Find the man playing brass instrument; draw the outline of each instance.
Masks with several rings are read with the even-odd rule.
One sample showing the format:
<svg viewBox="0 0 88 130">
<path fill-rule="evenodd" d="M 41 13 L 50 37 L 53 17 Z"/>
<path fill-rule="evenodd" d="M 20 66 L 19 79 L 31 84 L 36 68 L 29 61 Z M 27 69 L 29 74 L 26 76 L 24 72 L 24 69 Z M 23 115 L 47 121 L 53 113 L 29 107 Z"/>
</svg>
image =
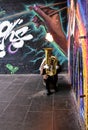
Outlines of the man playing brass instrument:
<svg viewBox="0 0 88 130">
<path fill-rule="evenodd" d="M 52 55 L 52 48 L 44 48 L 45 52 L 45 57 L 42 62 L 39 69 L 40 70 L 40 74 L 43 75 L 44 84 L 45 84 L 47 92 L 47 96 L 48 95 L 52 94 L 51 89 L 51 85 L 53 85 L 53 89 L 54 89 L 56 93 L 58 90 L 56 84 L 57 86 L 58 76 L 58 70 L 60 69 L 60 65 L 59 62 L 56 57 Z"/>
</svg>

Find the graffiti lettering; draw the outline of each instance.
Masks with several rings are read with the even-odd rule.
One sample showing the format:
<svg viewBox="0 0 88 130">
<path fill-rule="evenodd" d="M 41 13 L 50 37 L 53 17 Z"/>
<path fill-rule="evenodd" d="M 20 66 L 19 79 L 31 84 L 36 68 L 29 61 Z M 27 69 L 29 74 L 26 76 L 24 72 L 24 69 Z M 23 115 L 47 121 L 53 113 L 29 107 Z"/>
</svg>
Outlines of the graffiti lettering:
<svg viewBox="0 0 88 130">
<path fill-rule="evenodd" d="M 0 24 L 0 58 L 2 58 L 6 55 L 5 46 L 5 41 L 9 36 L 9 40 L 11 44 L 10 46 L 9 44 L 9 48 L 10 52 L 9 50 L 10 54 L 12 52 L 13 53 L 12 49 L 11 51 L 11 46 L 12 46 L 17 50 L 19 49 L 17 48 L 22 48 L 24 44 L 24 41 L 30 40 L 34 37 L 33 36 L 32 34 L 27 34 L 27 33 L 29 30 L 30 29 L 26 26 L 19 29 L 14 29 L 17 25 L 22 23 L 24 21 L 21 19 L 16 19 L 18 20 L 14 21 L 14 23 L 10 23 L 9 21 L 5 21 L 1 23 Z"/>
</svg>

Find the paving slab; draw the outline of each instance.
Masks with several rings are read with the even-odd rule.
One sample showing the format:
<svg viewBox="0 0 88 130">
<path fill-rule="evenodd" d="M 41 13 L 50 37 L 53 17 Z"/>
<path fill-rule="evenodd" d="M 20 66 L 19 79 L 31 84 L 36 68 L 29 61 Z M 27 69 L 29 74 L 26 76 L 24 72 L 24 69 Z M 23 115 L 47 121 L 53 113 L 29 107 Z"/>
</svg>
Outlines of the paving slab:
<svg viewBox="0 0 88 130">
<path fill-rule="evenodd" d="M 14 75 L 0 75 L 0 130 L 86 130 L 81 126 L 80 122 L 77 109 L 76 103 L 74 99 L 73 93 L 68 75 L 69 74 L 60 74 L 58 78 L 58 92 L 53 94 L 49 96 L 47 96 L 45 86 L 43 85 L 43 81 L 41 75 L 37 74 L 17 74 L 19 75 L 12 74 Z"/>
</svg>

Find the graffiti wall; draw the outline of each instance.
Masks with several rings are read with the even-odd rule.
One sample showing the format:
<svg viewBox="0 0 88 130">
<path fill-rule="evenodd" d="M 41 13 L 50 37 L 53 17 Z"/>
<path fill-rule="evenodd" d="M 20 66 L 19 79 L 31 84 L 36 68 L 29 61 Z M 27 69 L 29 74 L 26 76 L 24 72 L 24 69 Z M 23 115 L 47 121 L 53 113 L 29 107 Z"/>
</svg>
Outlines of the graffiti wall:
<svg viewBox="0 0 88 130">
<path fill-rule="evenodd" d="M 0 3 L 0 73 L 3 74 L 14 74 L 14 73 L 18 74 L 31 73 L 35 73 L 33 74 L 39 73 L 39 67 L 41 62 L 44 57 L 44 52 L 43 48 L 48 47 L 52 47 L 53 49 L 53 54 L 59 59 L 60 63 L 62 66 L 62 71 L 66 70 L 67 68 L 67 48 L 68 50 L 67 43 L 67 2 L 63 0 L 41 0 L 43 1 L 35 0 L 20 0 L 11 0 L 13 1 L 7 0 L 1 0 Z M 52 36 L 54 40 L 48 40 L 47 41 L 46 36 L 49 32 Z"/>
<path fill-rule="evenodd" d="M 71 18 L 75 18 L 72 21 L 74 21 L 74 24 L 71 21 L 70 25 L 69 30 L 70 34 L 69 32 L 70 50 L 70 67 L 71 65 L 70 69 L 72 85 L 74 91 L 78 106 L 79 114 L 80 112 L 81 121 L 81 125 L 83 125 L 84 126 L 86 130 L 88 129 L 88 38 L 87 31 L 88 27 L 87 18 L 87 1 L 85 0 L 80 0 L 74 1 L 76 0 L 72 0 L 68 2 L 71 3 L 69 4 L 74 6 L 71 8 L 70 9 L 71 14 L 70 18 L 70 22 L 71 20 Z M 74 10 L 76 12 L 71 12 Z M 72 16 L 74 16 L 76 17 L 71 17 Z M 72 27 L 71 24 L 72 23 Z M 74 25 L 74 28 L 73 26 Z"/>
</svg>

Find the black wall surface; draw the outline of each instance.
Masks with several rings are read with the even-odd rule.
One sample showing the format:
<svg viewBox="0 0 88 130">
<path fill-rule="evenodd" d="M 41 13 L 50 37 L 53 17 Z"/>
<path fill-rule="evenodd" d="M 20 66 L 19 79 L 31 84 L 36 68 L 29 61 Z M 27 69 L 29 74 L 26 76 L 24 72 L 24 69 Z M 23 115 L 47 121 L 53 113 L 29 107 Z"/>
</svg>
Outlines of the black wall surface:
<svg viewBox="0 0 88 130">
<path fill-rule="evenodd" d="M 49 42 L 45 40 L 46 31 L 45 26 L 41 24 L 41 21 L 43 20 L 38 21 L 38 26 L 32 21 L 34 17 L 36 14 L 33 10 L 29 10 L 29 6 L 33 6 L 35 4 L 40 5 L 47 5 L 51 3 L 63 2 L 65 0 L 36 0 L 11 0 L 0 0 L 0 73 L 3 74 L 11 74 L 15 73 L 18 74 L 35 73 L 33 74 L 39 73 L 39 67 L 41 62 L 44 57 L 44 53 L 43 48 L 48 47 L 53 47 L 54 49 L 53 53 L 58 57 L 62 66 L 63 70 L 67 69 L 67 57 L 63 55 L 61 51 L 56 44 L 52 43 L 49 43 Z M 66 35 L 67 29 L 67 14 L 66 10 L 62 10 L 64 11 L 61 11 L 61 16 L 62 26 L 65 33 Z M 59 5 L 52 8 L 59 9 L 65 7 L 63 6 L 67 6 L 67 3 L 66 2 L 65 4 Z M 26 30 L 25 32 L 23 31 Z M 32 39 L 31 37 L 32 35 Z"/>
</svg>

